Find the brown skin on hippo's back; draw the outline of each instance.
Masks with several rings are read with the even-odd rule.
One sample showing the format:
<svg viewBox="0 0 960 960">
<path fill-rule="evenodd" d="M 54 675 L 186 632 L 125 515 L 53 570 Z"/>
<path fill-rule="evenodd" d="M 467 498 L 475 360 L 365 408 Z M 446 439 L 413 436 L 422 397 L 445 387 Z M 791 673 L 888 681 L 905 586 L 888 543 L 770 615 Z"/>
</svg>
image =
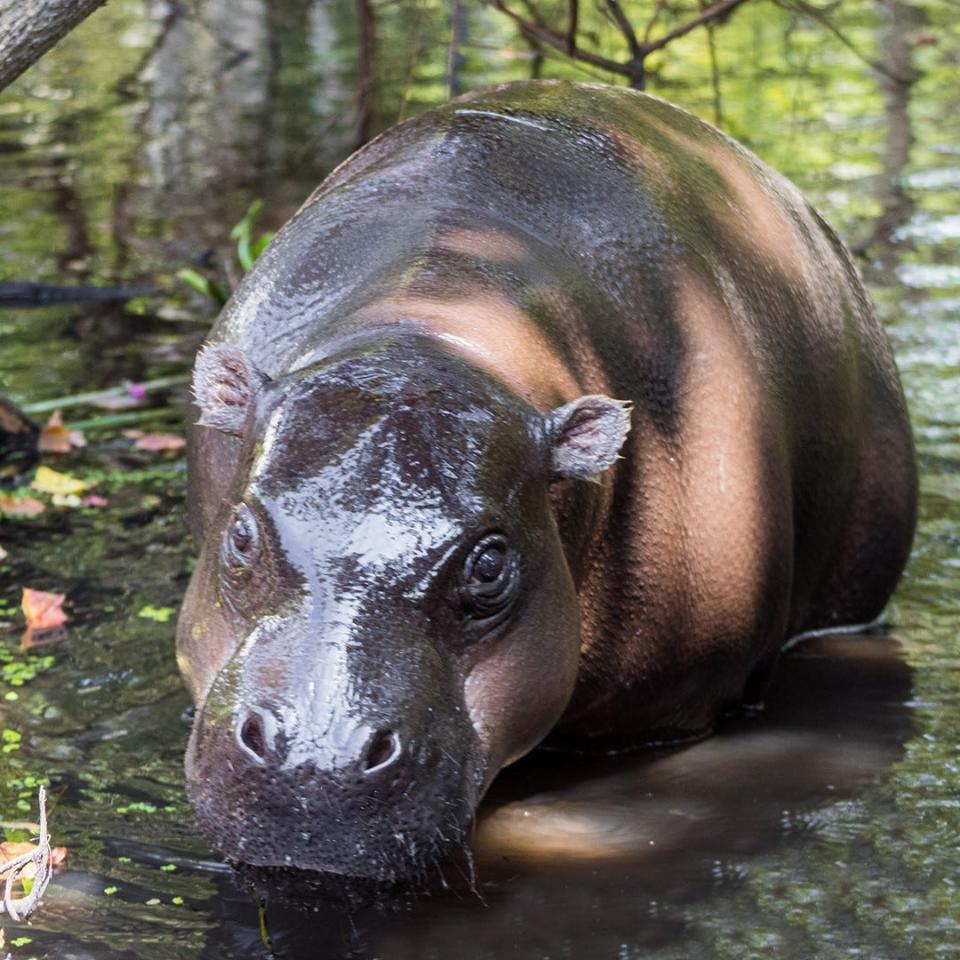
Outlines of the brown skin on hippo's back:
<svg viewBox="0 0 960 960">
<path fill-rule="evenodd" d="M 845 248 L 793 186 L 713 127 L 654 97 L 603 86 L 531 81 L 473 94 L 396 127 L 350 158 L 323 183 L 266 251 L 222 315 L 195 373 L 201 420 L 191 442 L 192 513 L 201 553 L 177 632 L 181 666 L 199 707 L 188 762 L 188 782 L 204 828 L 234 860 L 275 866 L 263 850 L 279 844 L 297 868 L 346 874 L 369 868 L 357 851 L 378 849 L 377 877 L 402 876 L 462 836 L 475 803 L 499 768 L 545 738 L 576 749 L 610 750 L 703 734 L 725 708 L 760 697 L 782 645 L 798 631 L 869 621 L 881 612 L 905 563 L 915 524 L 916 483 L 909 423 L 889 347 Z M 302 805 L 296 818 L 264 807 L 293 793 Z M 495 611 L 496 631 L 480 631 L 476 598 Z M 342 844 L 321 826 L 332 817 L 352 830 Z M 490 592 L 512 570 L 510 603 Z M 392 789 L 407 806 L 382 806 Z M 633 405 L 625 444 L 623 406 Z M 260 861 L 245 851 L 259 837 Z"/>
<path fill-rule="evenodd" d="M 792 185 L 714 127 L 657 98 L 609 87 L 547 82 L 513 84 L 469 95 L 387 132 L 339 167 L 305 204 L 264 263 L 269 281 L 225 314 L 213 336 L 241 343 L 272 376 L 328 352 L 328 344 L 367 324 L 403 321 L 438 332 L 540 409 L 580 393 L 602 393 L 634 401 L 633 428 L 621 462 L 598 490 L 572 484 L 554 494 L 570 564 L 581 596 L 583 645 L 582 677 L 560 732 L 584 742 L 635 742 L 709 728 L 719 710 L 758 693 L 784 639 L 801 630 L 868 621 L 880 614 L 906 560 L 915 521 L 915 477 L 911 436 L 901 389 L 885 337 L 844 246 Z"/>
</svg>

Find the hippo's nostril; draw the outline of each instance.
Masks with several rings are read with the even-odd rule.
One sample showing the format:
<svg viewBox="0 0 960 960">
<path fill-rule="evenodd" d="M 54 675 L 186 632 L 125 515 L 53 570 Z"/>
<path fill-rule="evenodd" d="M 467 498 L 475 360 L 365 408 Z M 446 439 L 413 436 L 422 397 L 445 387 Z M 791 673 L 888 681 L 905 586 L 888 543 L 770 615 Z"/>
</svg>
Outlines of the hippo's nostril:
<svg viewBox="0 0 960 960">
<path fill-rule="evenodd" d="M 265 761 L 267 750 L 266 733 L 263 719 L 258 712 L 251 712 L 243 722 L 238 731 L 238 740 L 241 746 L 257 761 L 261 763 Z"/>
<path fill-rule="evenodd" d="M 400 742 L 398 737 L 394 732 L 387 730 L 376 733 L 369 743 L 364 760 L 364 773 L 370 773 L 387 766 L 393 762 L 400 754 Z"/>
</svg>

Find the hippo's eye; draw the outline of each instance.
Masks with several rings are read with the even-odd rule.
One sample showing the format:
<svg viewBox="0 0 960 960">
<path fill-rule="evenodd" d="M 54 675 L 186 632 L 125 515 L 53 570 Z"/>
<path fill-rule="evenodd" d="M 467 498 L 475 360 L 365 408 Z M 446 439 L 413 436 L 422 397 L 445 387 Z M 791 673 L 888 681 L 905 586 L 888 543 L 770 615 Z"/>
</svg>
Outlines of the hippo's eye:
<svg viewBox="0 0 960 960">
<path fill-rule="evenodd" d="M 225 544 L 227 559 L 232 565 L 246 565 L 256 558 L 259 551 L 259 534 L 256 521 L 248 506 L 242 503 L 237 506 L 231 523 L 228 529 Z"/>
<path fill-rule="evenodd" d="M 478 620 L 485 620 L 505 611 L 514 597 L 519 572 L 517 560 L 508 547 L 507 540 L 502 534 L 495 533 L 484 536 L 476 543 L 464 562 L 461 598 L 471 617 Z"/>
<path fill-rule="evenodd" d="M 477 583 L 491 583 L 496 581 L 501 574 L 506 562 L 506 553 L 499 545 L 493 545 L 488 547 L 474 560 L 472 572 L 471 581 Z"/>
</svg>

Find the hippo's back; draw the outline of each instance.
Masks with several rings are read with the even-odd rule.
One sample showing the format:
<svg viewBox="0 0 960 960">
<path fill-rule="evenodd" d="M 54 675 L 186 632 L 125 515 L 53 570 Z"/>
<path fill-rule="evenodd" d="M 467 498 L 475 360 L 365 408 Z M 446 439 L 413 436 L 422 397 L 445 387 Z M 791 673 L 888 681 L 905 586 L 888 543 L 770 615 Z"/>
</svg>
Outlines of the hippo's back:
<svg viewBox="0 0 960 960">
<path fill-rule="evenodd" d="M 372 327 L 403 324 L 471 350 L 527 402 L 543 411 L 580 393 L 602 393 L 634 401 L 633 430 L 614 478 L 595 491 L 560 490 L 556 508 L 582 602 L 583 676 L 567 717 L 568 728 L 615 737 L 619 728 L 689 731 L 710 722 L 718 708 L 760 686 L 790 632 L 873 617 L 882 608 L 906 559 L 914 523 L 915 483 L 910 432 L 897 373 L 885 338 L 845 248 L 795 188 L 716 128 L 655 97 L 600 85 L 529 81 L 468 95 L 386 132 L 337 168 L 280 233 L 223 314 L 213 336 L 239 344 L 271 377 L 315 363 Z M 643 676 L 645 691 L 663 690 L 638 706 L 629 690 Z M 702 676 L 713 672 L 713 694 L 702 697 Z"/>
</svg>

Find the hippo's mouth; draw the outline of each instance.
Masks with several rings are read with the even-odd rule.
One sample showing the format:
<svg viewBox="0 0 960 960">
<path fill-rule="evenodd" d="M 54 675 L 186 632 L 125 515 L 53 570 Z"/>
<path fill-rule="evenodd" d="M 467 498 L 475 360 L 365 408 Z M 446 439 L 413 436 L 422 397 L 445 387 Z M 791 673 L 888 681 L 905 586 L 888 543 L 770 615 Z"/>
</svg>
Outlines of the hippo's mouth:
<svg viewBox="0 0 960 960">
<path fill-rule="evenodd" d="M 354 910 L 388 901 L 402 889 L 402 882 L 399 878 L 392 880 L 382 878 L 353 876 L 335 872 L 275 866 L 257 866 L 230 860 L 230 865 L 241 882 L 256 889 L 258 893 L 265 894 L 270 901 L 309 911 L 318 902 L 337 908 Z"/>
<path fill-rule="evenodd" d="M 466 829 L 454 836 L 447 836 L 442 844 L 431 844 L 432 855 L 429 859 L 414 861 L 411 857 L 402 863 L 383 857 L 363 865 L 371 871 L 362 875 L 338 869 L 319 869 L 272 865 L 256 865 L 226 857 L 240 882 L 254 888 L 271 901 L 302 909 L 312 909 L 319 903 L 337 908 L 360 909 L 375 904 L 382 906 L 398 903 L 436 886 L 449 887 L 446 872 L 468 879 L 468 887 L 473 885 L 472 855 L 466 843 Z M 455 866 L 452 871 L 445 870 L 448 864 Z"/>
</svg>

